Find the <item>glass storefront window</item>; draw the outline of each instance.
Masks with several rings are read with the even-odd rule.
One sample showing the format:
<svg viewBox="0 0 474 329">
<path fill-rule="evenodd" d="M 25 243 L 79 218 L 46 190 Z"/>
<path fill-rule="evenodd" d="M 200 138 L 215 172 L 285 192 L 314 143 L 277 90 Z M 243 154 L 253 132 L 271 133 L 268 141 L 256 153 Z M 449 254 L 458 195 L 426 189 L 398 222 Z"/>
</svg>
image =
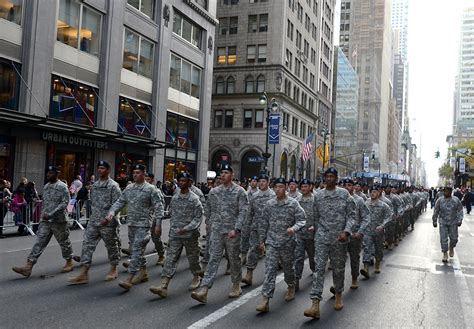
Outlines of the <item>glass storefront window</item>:
<svg viewBox="0 0 474 329">
<path fill-rule="evenodd" d="M 118 126 L 118 132 L 146 137 L 151 137 L 151 132 L 152 110 L 151 106 L 149 105 L 131 100 L 124 97 L 120 97 L 119 111 Z"/>
<path fill-rule="evenodd" d="M 52 80 L 51 106 L 50 111 L 50 117 L 52 118 L 90 126 L 95 126 L 95 122 L 97 106 L 98 105 L 97 98 L 98 91 L 92 87 L 70 80 L 57 76 L 53 75 Z"/>
<path fill-rule="evenodd" d="M 153 75 L 154 49 L 154 43 L 128 29 L 125 29 L 124 39 L 123 62 L 123 68 L 148 78 L 152 79 Z"/>
<path fill-rule="evenodd" d="M 14 138 L 0 135 L 0 179 L 3 179 L 11 181 L 13 174 L 14 152 Z"/>
<path fill-rule="evenodd" d="M 198 150 L 199 130 L 199 122 L 171 113 L 168 113 L 167 119 L 166 134 L 166 141 L 172 143 L 177 144 L 177 148 L 196 150 Z M 178 139 L 176 141 L 176 135 Z"/>
<path fill-rule="evenodd" d="M 144 166 L 148 167 L 148 157 L 146 156 L 121 152 L 116 152 L 115 169 L 115 180 L 119 183 L 122 188 L 125 188 L 128 182 L 129 181 L 133 181 L 133 167 L 138 164 L 144 165 Z"/>
<path fill-rule="evenodd" d="M 101 24 L 102 15 L 86 6 L 80 3 L 76 0 L 59 0 L 59 14 L 57 24 L 57 40 L 65 44 L 95 56 L 99 56 Z"/>
<path fill-rule="evenodd" d="M 23 0 L 0 0 L 0 18 L 5 19 L 16 24 L 21 25 L 22 15 Z"/>
<path fill-rule="evenodd" d="M 140 11 L 144 14 L 153 19 L 153 15 L 154 5 L 155 0 L 127 0 L 128 5 L 129 4 Z"/>
<path fill-rule="evenodd" d="M 170 72 L 170 87 L 174 89 L 178 90 L 186 94 L 199 99 L 200 97 L 201 71 L 199 67 L 195 66 L 173 54 L 171 55 Z"/>
<path fill-rule="evenodd" d="M 20 71 L 19 64 L 11 64 L 5 60 L 0 59 L 0 107 L 3 108 L 13 110 L 18 110 L 18 103 L 20 84 L 20 80 L 17 74 L 13 65 L 15 65 L 17 70 Z"/>
<path fill-rule="evenodd" d="M 196 178 L 196 163 L 191 161 L 187 161 L 178 159 L 177 160 L 166 158 L 165 161 L 164 182 L 168 181 L 171 182 L 180 173 L 184 172 L 188 172 Z"/>
</svg>

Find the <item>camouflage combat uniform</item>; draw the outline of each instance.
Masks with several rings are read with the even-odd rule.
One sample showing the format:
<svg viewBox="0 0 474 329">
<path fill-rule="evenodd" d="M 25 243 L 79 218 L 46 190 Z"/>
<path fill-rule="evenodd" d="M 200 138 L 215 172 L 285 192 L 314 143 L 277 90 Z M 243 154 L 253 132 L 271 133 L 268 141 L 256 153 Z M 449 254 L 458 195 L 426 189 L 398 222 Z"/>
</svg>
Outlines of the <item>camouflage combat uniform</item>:
<svg viewBox="0 0 474 329">
<path fill-rule="evenodd" d="M 352 233 L 360 233 L 364 235 L 368 225 L 370 221 L 370 212 L 363 198 L 358 196 L 359 195 L 352 195 L 355 202 L 355 212 L 356 214 L 355 219 L 355 223 L 352 228 Z M 361 251 L 362 247 L 362 239 L 358 239 L 352 236 L 351 235 L 348 246 L 348 251 L 350 259 L 351 273 L 352 278 L 357 278 L 359 274 L 360 256 Z"/>
<path fill-rule="evenodd" d="M 309 255 L 308 256 L 310 269 L 313 273 L 315 270 L 315 266 L 314 255 L 315 257 L 314 231 L 310 232 L 308 229 L 313 226 L 314 227 L 313 205 L 314 201 L 314 196 L 312 192 L 306 197 L 302 195 L 296 199 L 304 210 L 306 215 L 306 222 L 305 227 L 300 230 L 297 234 L 297 242 L 295 258 L 295 271 L 297 280 L 301 279 L 304 266 L 305 254 Z"/>
<path fill-rule="evenodd" d="M 161 235 L 157 234 L 155 234 L 155 224 L 157 223 L 153 223 L 151 229 L 151 239 L 155 245 L 155 249 L 159 257 L 163 256 L 165 252 L 165 251 L 162 240 L 161 239 Z M 160 199 L 163 204 L 163 210 L 164 208 L 164 197 L 162 192 L 157 186 L 153 185 L 152 186 L 154 187 L 158 194 Z"/>
<path fill-rule="evenodd" d="M 403 223 L 402 221 L 403 211 L 403 206 L 401 198 L 397 195 L 393 193 L 391 193 L 385 196 L 392 202 L 393 208 L 393 210 L 392 208 L 394 218 L 393 220 L 394 228 L 393 237 L 393 241 L 396 241 L 401 235 Z"/>
<path fill-rule="evenodd" d="M 241 253 L 245 255 L 247 255 L 251 247 L 250 234 L 251 236 L 250 226 L 248 225 L 244 225 L 242 229 L 241 242 Z M 254 189 L 249 188 L 247 192 L 248 197 L 249 201 L 250 202 L 253 197 L 254 196 L 259 193 L 260 190 L 258 188 Z M 256 267 L 256 262 L 255 265 Z"/>
<path fill-rule="evenodd" d="M 181 193 L 173 195 L 169 208 L 171 217 L 170 220 L 170 225 L 168 246 L 166 254 L 166 259 L 163 268 L 162 277 L 172 278 L 174 276 L 183 247 L 186 249 L 186 254 L 190 267 L 191 272 L 195 275 L 199 274 L 201 270 L 199 262 L 199 254 L 200 250 L 198 240 L 200 235 L 199 230 L 202 220 L 203 212 L 203 208 L 198 196 L 194 193 L 189 191 L 186 195 Z M 180 235 L 177 232 L 178 229 L 183 229 L 187 232 Z M 159 219 L 156 225 L 161 225 L 161 219 Z"/>
<path fill-rule="evenodd" d="M 214 188 L 210 191 L 206 205 L 207 209 L 206 212 L 211 231 L 210 244 L 210 259 L 201 285 L 210 288 L 211 288 L 217 272 L 225 248 L 227 251 L 230 264 L 231 279 L 233 284 L 240 283 L 242 275 L 240 253 L 240 247 L 241 237 L 240 233 L 245 222 L 248 210 L 248 201 L 247 194 L 243 188 L 234 183 L 228 188 L 223 185 Z M 237 236 L 233 238 L 229 238 L 228 233 L 234 229 L 238 232 Z"/>
<path fill-rule="evenodd" d="M 84 233 L 84 239 L 82 247 L 81 260 L 81 265 L 90 265 L 92 260 L 92 256 L 101 238 L 103 240 L 108 253 L 109 260 L 111 265 L 118 265 L 120 258 L 120 254 L 118 241 L 119 239 L 117 227 L 118 225 L 118 218 L 115 218 L 106 225 L 100 223 L 106 218 L 111 207 L 119 198 L 121 194 L 120 188 L 117 182 L 110 178 L 96 181 L 92 186 L 90 194 L 91 198 L 91 215 Z"/>
<path fill-rule="evenodd" d="M 344 288 L 344 276 L 348 242 L 342 242 L 337 240 L 339 234 L 343 232 L 350 234 L 355 221 L 355 202 L 347 190 L 337 187 L 333 190 L 324 189 L 317 192 L 314 197 L 314 219 L 316 227 L 315 240 L 315 261 L 316 269 L 313 275 L 313 281 L 310 298 L 321 300 L 324 284 L 325 271 L 328 258 L 330 258 L 331 264 L 333 268 L 333 280 L 336 293 L 342 292 Z"/>
<path fill-rule="evenodd" d="M 384 238 L 387 244 L 389 245 L 393 244 L 394 240 L 395 232 L 395 221 L 393 217 L 392 218 L 386 225 L 384 229 Z M 380 200 L 388 205 L 393 215 L 394 213 L 394 206 L 392 202 L 385 194 L 386 193 L 381 193 Z"/>
<path fill-rule="evenodd" d="M 293 192 L 287 192 L 287 196 L 296 200 L 296 199 L 302 195 L 299 191 L 294 191 L 296 192 L 291 193 Z"/>
<path fill-rule="evenodd" d="M 295 265 L 295 259 L 296 237 L 288 234 L 287 229 L 292 227 L 295 232 L 304 228 L 306 221 L 306 216 L 304 210 L 295 199 L 287 197 L 283 200 L 278 200 L 275 196 L 265 204 L 263 223 L 259 232 L 260 243 L 265 243 L 267 249 L 265 263 L 265 277 L 262 289 L 262 295 L 268 298 L 272 298 L 274 292 L 277 273 L 279 264 L 282 266 L 284 273 L 284 279 L 289 287 L 294 287 L 296 282 L 294 263 Z"/>
<path fill-rule="evenodd" d="M 128 270 L 129 274 L 136 274 L 142 268 L 146 266 L 146 259 L 144 256 L 145 249 L 150 239 L 150 230 L 151 226 L 164 216 L 164 207 L 163 200 L 155 187 L 147 182 L 141 184 L 133 183 L 127 186 L 118 200 L 112 205 L 111 209 L 116 215 L 126 204 L 128 209 L 127 217 L 128 231 L 128 236 L 131 248 L 131 258 Z"/>
<path fill-rule="evenodd" d="M 442 252 L 448 252 L 448 238 L 449 240 L 449 247 L 454 248 L 458 241 L 458 225 L 462 224 L 463 216 L 463 207 L 461 202 L 458 198 L 454 196 L 447 198 L 443 194 L 436 202 L 432 218 L 434 225 L 438 220 L 439 224 L 440 240 Z"/>
<path fill-rule="evenodd" d="M 372 250 L 374 251 L 376 260 L 381 261 L 383 257 L 384 230 L 378 231 L 375 228 L 384 228 L 392 219 L 393 214 L 388 204 L 379 200 L 368 200 L 366 204 L 370 211 L 371 215 L 370 221 L 364 236 L 364 246 L 363 263 L 369 263 L 372 256 Z"/>
<path fill-rule="evenodd" d="M 56 183 L 48 183 L 44 186 L 43 195 L 43 206 L 41 218 L 43 218 L 43 214 L 47 214 L 50 217 L 41 220 L 37 233 L 37 239 L 28 257 L 28 261 L 35 264 L 42 253 L 45 249 L 53 235 L 56 239 L 61 249 L 62 257 L 66 260 L 72 259 L 72 246 L 69 237 L 69 229 L 66 217 L 66 209 L 69 203 L 70 198 L 67 185 L 58 180 Z"/>
</svg>

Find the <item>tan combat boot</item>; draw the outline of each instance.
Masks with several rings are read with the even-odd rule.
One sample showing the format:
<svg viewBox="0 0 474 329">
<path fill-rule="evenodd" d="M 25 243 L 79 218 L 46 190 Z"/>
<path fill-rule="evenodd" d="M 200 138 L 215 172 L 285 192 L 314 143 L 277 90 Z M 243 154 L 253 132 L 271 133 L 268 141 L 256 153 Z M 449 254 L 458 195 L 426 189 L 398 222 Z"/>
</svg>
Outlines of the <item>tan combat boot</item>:
<svg viewBox="0 0 474 329">
<path fill-rule="evenodd" d="M 148 280 L 148 276 L 147 272 L 146 267 L 142 267 L 134 277 L 131 284 L 136 285 L 140 283 L 147 282 Z"/>
<path fill-rule="evenodd" d="M 89 266 L 84 265 L 81 270 L 80 274 L 78 276 L 70 278 L 68 281 L 70 285 L 76 285 L 87 284 L 88 282 L 88 276 Z"/>
<path fill-rule="evenodd" d="M 318 299 L 314 299 L 313 298 L 311 307 L 305 310 L 304 312 L 304 316 L 309 317 L 316 319 L 319 319 L 320 317 L 320 302 Z"/>
<path fill-rule="evenodd" d="M 375 268 L 374 272 L 378 274 L 382 272 L 381 271 L 380 260 L 377 260 L 376 258 L 375 264 Z"/>
<path fill-rule="evenodd" d="M 201 278 L 199 274 L 194 274 L 192 281 L 189 287 L 189 291 L 193 291 L 197 289 L 199 286 L 201 282 Z"/>
<path fill-rule="evenodd" d="M 104 280 L 107 281 L 112 281 L 118 278 L 118 276 L 117 265 L 111 265 L 109 272 L 106 276 Z"/>
<path fill-rule="evenodd" d="M 241 281 L 247 285 L 251 286 L 252 285 L 253 277 L 253 270 L 249 269 L 248 268 L 245 276 Z"/>
<path fill-rule="evenodd" d="M 170 280 L 171 279 L 167 277 L 163 277 L 161 281 L 160 286 L 156 287 L 154 286 L 150 287 L 150 292 L 151 292 L 158 295 L 162 298 L 166 298 L 167 296 L 167 290 Z"/>
<path fill-rule="evenodd" d="M 18 267 L 13 267 L 12 269 L 13 271 L 26 277 L 28 277 L 31 275 L 32 271 L 33 263 L 29 261 L 24 265 L 26 266 Z"/>
<path fill-rule="evenodd" d="M 353 289 L 357 289 L 358 287 L 358 278 L 356 277 L 352 277 L 352 282 L 350 288 Z"/>
<path fill-rule="evenodd" d="M 363 270 L 362 268 L 360 271 L 361 275 L 362 275 L 367 279 L 371 278 L 370 277 L 369 266 L 368 264 L 364 264 Z"/>
<path fill-rule="evenodd" d="M 264 313 L 269 312 L 269 298 L 263 296 L 261 302 L 257 305 L 256 310 L 257 312 Z"/>
<path fill-rule="evenodd" d="M 237 298 L 241 295 L 242 291 L 239 283 L 233 283 L 231 291 L 228 296 L 230 298 Z"/>
<path fill-rule="evenodd" d="M 73 261 L 72 263 L 72 259 L 68 259 L 70 260 L 66 260 L 66 263 L 64 267 L 62 268 L 61 273 L 65 273 L 70 272 L 73 270 L 74 266 Z"/>
<path fill-rule="evenodd" d="M 454 257 L 454 247 L 449 247 L 449 257 Z"/>
<path fill-rule="evenodd" d="M 158 259 L 156 263 L 157 266 L 163 266 L 164 264 L 165 259 L 165 255 L 163 254 L 164 255 L 159 255 Z"/>
<path fill-rule="evenodd" d="M 130 274 L 125 281 L 121 281 L 119 284 L 119 286 L 126 290 L 128 290 L 132 288 L 133 284 L 132 282 L 134 278 L 134 274 Z"/>
<path fill-rule="evenodd" d="M 443 255 L 442 262 L 448 262 L 448 253 L 447 252 L 443 252 Z"/>
<path fill-rule="evenodd" d="M 340 292 L 339 292 L 335 294 L 335 300 L 334 309 L 337 310 L 341 310 L 343 307 L 342 297 L 342 293 Z"/>
<path fill-rule="evenodd" d="M 289 286 L 285 295 L 285 301 L 288 302 L 294 300 L 295 296 L 295 287 L 293 286 L 291 287 Z"/>
<path fill-rule="evenodd" d="M 191 293 L 191 297 L 201 303 L 207 303 L 208 288 L 207 286 L 203 286 L 200 290 L 196 291 L 194 291 Z"/>
</svg>

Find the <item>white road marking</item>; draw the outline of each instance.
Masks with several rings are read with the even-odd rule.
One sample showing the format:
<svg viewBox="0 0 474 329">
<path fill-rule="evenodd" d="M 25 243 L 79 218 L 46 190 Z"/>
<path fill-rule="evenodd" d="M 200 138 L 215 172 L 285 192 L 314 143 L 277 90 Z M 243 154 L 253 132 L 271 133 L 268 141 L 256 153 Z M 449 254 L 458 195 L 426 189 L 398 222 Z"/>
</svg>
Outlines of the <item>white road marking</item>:
<svg viewBox="0 0 474 329">
<path fill-rule="evenodd" d="M 188 329 L 198 329 L 205 328 L 224 317 L 230 313 L 246 303 L 253 298 L 261 295 L 262 285 L 258 287 L 243 295 L 238 299 L 228 304 L 205 317 L 189 326 L 188 325 Z M 283 273 L 276 277 L 275 285 L 279 284 L 285 278 Z"/>
<path fill-rule="evenodd" d="M 471 327 L 473 323 L 474 319 L 473 314 L 474 310 L 474 306 L 472 302 L 468 285 L 467 286 L 466 275 L 462 271 L 460 263 L 456 253 L 452 259 L 452 263 L 455 276 L 455 281 L 458 288 L 459 295 L 463 312 L 463 316 L 466 327 L 467 328 Z"/>
</svg>

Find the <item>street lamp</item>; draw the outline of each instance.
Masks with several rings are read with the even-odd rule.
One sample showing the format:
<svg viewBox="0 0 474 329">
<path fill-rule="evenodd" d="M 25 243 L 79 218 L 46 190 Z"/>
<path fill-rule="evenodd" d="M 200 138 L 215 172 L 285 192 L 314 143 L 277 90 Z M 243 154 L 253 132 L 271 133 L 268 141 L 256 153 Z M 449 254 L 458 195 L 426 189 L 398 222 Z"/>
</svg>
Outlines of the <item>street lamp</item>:
<svg viewBox="0 0 474 329">
<path fill-rule="evenodd" d="M 270 103 L 268 100 L 268 96 L 266 92 L 263 92 L 263 93 L 259 100 L 260 105 L 266 105 L 266 138 L 265 153 L 262 154 L 265 160 L 265 169 L 264 167 L 266 174 L 268 171 L 268 159 L 272 156 L 269 152 L 269 140 L 270 118 L 270 114 L 271 112 L 275 112 L 277 111 L 279 106 L 275 98 L 271 98 Z"/>
</svg>

